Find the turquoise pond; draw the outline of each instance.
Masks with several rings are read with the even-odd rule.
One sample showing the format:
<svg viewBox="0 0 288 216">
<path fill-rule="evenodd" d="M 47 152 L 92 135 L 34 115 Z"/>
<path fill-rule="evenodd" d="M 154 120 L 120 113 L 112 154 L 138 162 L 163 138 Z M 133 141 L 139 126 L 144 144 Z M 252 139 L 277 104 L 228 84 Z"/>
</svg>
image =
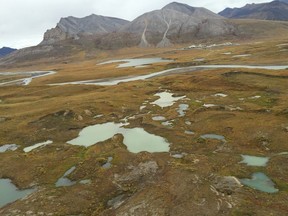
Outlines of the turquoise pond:
<svg viewBox="0 0 288 216">
<path fill-rule="evenodd" d="M 279 191 L 276 187 L 275 189 L 275 183 L 267 176 L 263 173 L 262 172 L 252 173 L 252 178 L 250 179 L 239 179 L 242 184 L 244 185 L 260 191 L 268 193 L 275 193 Z"/>
<path fill-rule="evenodd" d="M 34 188 L 22 190 L 20 190 L 12 183 L 10 179 L 0 179 L 0 208 L 6 205 L 6 204 L 11 203 L 19 199 L 23 198 L 28 195 L 36 191 L 36 189 Z"/>
<path fill-rule="evenodd" d="M 152 153 L 157 152 L 169 152 L 169 144 L 165 138 L 147 132 L 142 128 L 122 128 L 126 124 L 120 123 L 107 122 L 109 123 L 97 124 L 93 126 L 89 126 L 85 128 L 80 132 L 78 137 L 74 139 L 67 142 L 68 144 L 77 145 L 88 147 L 111 138 L 117 134 L 122 134 L 124 137 L 123 143 L 127 146 L 127 150 L 133 153 L 137 153 L 145 151 Z"/>
<path fill-rule="evenodd" d="M 249 166 L 266 166 L 269 160 L 269 157 L 261 157 L 255 156 L 245 155 L 241 155 L 243 159 L 240 163 L 244 163 Z"/>
</svg>

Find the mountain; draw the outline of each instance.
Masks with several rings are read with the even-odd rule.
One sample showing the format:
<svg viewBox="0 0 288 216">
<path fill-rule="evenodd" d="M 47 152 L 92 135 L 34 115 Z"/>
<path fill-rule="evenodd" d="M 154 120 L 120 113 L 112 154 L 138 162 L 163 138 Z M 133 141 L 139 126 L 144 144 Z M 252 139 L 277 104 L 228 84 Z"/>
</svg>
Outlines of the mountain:
<svg viewBox="0 0 288 216">
<path fill-rule="evenodd" d="M 44 38 L 41 44 L 52 44 L 59 41 L 71 38 L 74 39 L 78 39 L 82 36 L 93 35 L 101 35 L 114 32 L 120 29 L 121 27 L 130 22 L 125 20 L 116 18 L 101 16 L 93 14 L 83 18 L 78 18 L 70 16 L 66 18 L 62 18 L 55 28 L 45 31 Z"/>
<path fill-rule="evenodd" d="M 143 14 L 119 30 L 122 32 L 128 32 L 139 36 L 139 46 L 149 46 L 154 45 L 159 47 L 168 46 L 174 43 L 178 43 L 189 42 L 196 38 L 200 38 L 217 37 L 223 35 L 229 35 L 233 34 L 234 30 L 233 26 L 228 23 L 226 19 L 204 8 L 191 7 L 191 6 L 174 2 L 167 5 L 160 10 L 157 10 Z"/>
<path fill-rule="evenodd" d="M 241 8 L 227 8 L 219 13 L 219 15 L 229 18 L 240 19 L 255 19 L 270 20 L 274 20 L 287 21 L 288 19 L 288 7 L 287 0 L 278 1 L 280 0 L 277 1 L 269 2 L 270 3 L 252 4 L 248 4 Z"/>
<path fill-rule="evenodd" d="M 17 50 L 18 49 L 15 49 L 7 47 L 2 47 L 0 50 L 0 58 L 9 54 Z"/>
<path fill-rule="evenodd" d="M 277 1 L 283 2 L 288 4 L 288 0 L 274 0 Z"/>
<path fill-rule="evenodd" d="M 55 28 L 47 31 L 44 35 L 44 39 L 41 44 L 52 44 L 59 41 L 71 38 L 79 40 L 80 43 L 85 43 L 89 40 L 94 40 L 94 44 L 100 48 L 107 49 L 138 45 L 143 46 L 157 46 L 159 47 L 168 46 L 174 43 L 185 42 L 190 41 L 194 38 L 228 35 L 234 32 L 234 28 L 227 23 L 226 19 L 204 8 L 197 8 L 184 4 L 174 2 L 167 5 L 160 10 L 149 12 L 137 18 L 131 22 L 124 20 L 113 18 L 94 15 L 83 18 L 67 17 L 69 18 L 62 18 Z"/>
<path fill-rule="evenodd" d="M 17 63 L 20 65 L 31 65 L 32 60 L 46 63 L 53 62 L 68 62 L 78 57 L 81 52 L 81 58 L 88 58 L 94 55 L 101 50 L 113 50 L 123 48 L 136 46 L 145 47 L 166 47 L 174 44 L 189 43 L 221 42 L 235 40 L 252 40 L 262 38 L 270 38 L 288 35 L 288 22 L 277 22 L 268 20 L 242 19 L 228 19 L 220 15 L 214 13 L 204 8 L 194 7 L 184 4 L 173 2 L 160 9 L 145 13 L 131 22 L 122 19 L 93 15 L 82 18 L 78 18 L 72 17 L 62 18 L 55 28 L 48 30 L 44 35 L 44 39 L 39 45 L 19 50 L 0 59 L 0 67 L 8 67 Z M 275 1 L 269 4 L 282 4 L 284 8 L 287 4 Z M 257 7 L 263 4 L 254 4 L 249 7 Z"/>
</svg>

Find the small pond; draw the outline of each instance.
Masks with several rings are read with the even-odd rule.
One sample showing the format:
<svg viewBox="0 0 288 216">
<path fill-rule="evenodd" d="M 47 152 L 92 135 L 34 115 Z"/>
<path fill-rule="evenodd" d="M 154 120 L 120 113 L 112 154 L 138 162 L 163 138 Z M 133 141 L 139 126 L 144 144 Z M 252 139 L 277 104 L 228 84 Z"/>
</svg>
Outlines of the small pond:
<svg viewBox="0 0 288 216">
<path fill-rule="evenodd" d="M 44 147 L 45 146 L 53 143 L 53 141 L 49 140 L 48 140 L 47 141 L 35 144 L 31 146 L 24 148 L 23 151 L 27 153 L 35 149 L 40 147 Z"/>
<path fill-rule="evenodd" d="M 108 157 L 107 162 L 101 166 L 103 167 L 101 168 L 107 169 L 111 168 L 112 164 L 111 163 L 113 159 L 113 157 Z"/>
<path fill-rule="evenodd" d="M 227 97 L 229 95 L 221 93 L 217 93 L 213 95 L 216 97 Z"/>
<path fill-rule="evenodd" d="M 223 142 L 226 142 L 226 140 L 224 136 L 215 134 L 206 134 L 199 136 L 204 139 L 214 139 L 219 140 Z"/>
<path fill-rule="evenodd" d="M 60 178 L 58 180 L 55 184 L 56 187 L 71 186 L 77 183 L 75 182 L 77 181 L 71 181 L 67 176 L 73 172 L 76 168 L 74 165 L 73 167 L 72 167 L 64 173 L 64 175 Z"/>
<path fill-rule="evenodd" d="M 268 193 L 275 193 L 279 191 L 275 186 L 274 182 L 262 172 L 252 173 L 252 178 L 250 179 L 240 179 L 240 181 L 242 184 L 257 190 Z"/>
<path fill-rule="evenodd" d="M 269 160 L 269 157 L 261 157 L 253 156 L 245 155 L 241 155 L 243 159 L 240 163 L 244 163 L 248 165 L 249 166 L 266 166 Z"/>
<path fill-rule="evenodd" d="M 187 104 L 180 104 L 177 110 L 177 111 L 179 115 L 178 116 L 180 117 L 184 117 L 186 113 L 187 109 L 188 111 L 189 105 Z"/>
<path fill-rule="evenodd" d="M 160 97 L 160 98 L 150 104 L 154 104 L 160 106 L 162 108 L 171 106 L 176 102 L 181 99 L 185 98 L 185 96 L 173 97 L 173 94 L 168 92 L 160 92 L 162 93 L 157 93 L 153 96 L 157 96 Z"/>
<path fill-rule="evenodd" d="M 218 105 L 212 104 L 203 104 L 203 107 L 207 108 L 216 107 Z"/>
<path fill-rule="evenodd" d="M 98 64 L 99 65 L 109 64 L 114 63 L 121 63 L 116 67 L 120 68 L 131 67 L 141 68 L 154 63 L 171 62 L 173 62 L 173 60 L 166 59 L 160 58 L 136 58 L 134 59 L 126 59 L 114 60 L 108 61 Z"/>
<path fill-rule="evenodd" d="M 196 134 L 192 131 L 189 131 L 187 129 L 184 133 L 188 135 L 193 135 Z"/>
<path fill-rule="evenodd" d="M 1 208 L 6 205 L 6 204 L 11 203 L 19 199 L 23 198 L 28 195 L 36 191 L 36 189 L 34 188 L 30 189 L 20 190 L 12 183 L 10 179 L 0 179 L 0 208 Z"/>
<path fill-rule="evenodd" d="M 14 151 L 18 149 L 18 145 L 14 144 L 6 144 L 1 146 L 0 147 L 0 153 L 3 153 L 7 151 Z"/>
<path fill-rule="evenodd" d="M 164 126 L 171 127 L 173 127 L 173 122 L 169 121 L 167 121 L 160 123 Z"/>
<path fill-rule="evenodd" d="M 154 116 L 153 115 L 152 120 L 157 121 L 164 121 L 167 119 L 163 116 Z"/>
<path fill-rule="evenodd" d="M 234 55 L 233 58 L 235 58 L 248 57 L 252 55 L 250 54 L 241 54 L 239 55 Z"/>
<path fill-rule="evenodd" d="M 149 153 L 158 152 L 168 152 L 170 148 L 169 147 L 169 143 L 163 138 L 147 132 L 141 128 L 122 128 L 125 124 L 109 122 L 110 123 L 98 124 L 93 126 L 89 126 L 85 128 L 80 132 L 78 137 L 73 140 L 66 142 L 73 145 L 78 145 L 88 147 L 97 143 L 107 140 L 111 138 L 118 133 L 123 135 L 124 139 L 123 143 L 127 146 L 128 151 L 134 153 L 138 153 L 144 151 L 151 152 Z"/>
</svg>

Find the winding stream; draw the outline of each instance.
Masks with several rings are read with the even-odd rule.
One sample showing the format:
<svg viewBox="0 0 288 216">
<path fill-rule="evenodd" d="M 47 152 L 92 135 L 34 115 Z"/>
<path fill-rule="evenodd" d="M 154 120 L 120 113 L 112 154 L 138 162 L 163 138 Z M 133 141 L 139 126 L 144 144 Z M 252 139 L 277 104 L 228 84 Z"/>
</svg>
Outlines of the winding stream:
<svg viewBox="0 0 288 216">
<path fill-rule="evenodd" d="M 46 76 L 55 74 L 57 72 L 53 71 L 32 71 L 28 72 L 0 72 L 0 76 L 29 76 L 24 78 L 9 81 L 0 83 L 0 86 L 13 85 L 17 85 L 15 84 L 22 85 L 29 85 L 32 81 L 33 79 Z"/>
<path fill-rule="evenodd" d="M 273 70 L 283 70 L 288 69 L 288 65 L 272 65 L 268 66 L 244 65 L 201 65 L 197 66 L 193 66 L 178 68 L 174 68 L 153 73 L 143 75 L 133 76 L 118 77 L 114 78 L 109 78 L 90 80 L 75 81 L 71 82 L 57 83 L 49 84 L 50 86 L 67 85 L 79 84 L 92 85 L 96 85 L 107 86 L 116 85 L 123 82 L 128 82 L 133 81 L 144 80 L 160 76 L 176 73 L 194 72 L 197 71 L 210 69 L 229 68 L 233 69 L 238 68 L 254 69 Z M 14 80 L 0 83 L 0 86 L 11 85 L 15 84 L 22 85 L 29 85 L 33 79 L 51 75 L 57 73 L 54 71 L 31 71 L 29 72 L 0 72 L 0 76 L 4 76 L 25 75 L 30 77 L 28 77 Z"/>
<path fill-rule="evenodd" d="M 149 74 L 144 75 L 119 77 L 115 78 L 100 79 L 92 80 L 88 80 L 69 82 L 61 83 L 49 84 L 53 86 L 56 85 L 83 84 L 88 85 L 96 85 L 107 86 L 116 85 L 123 82 L 128 82 L 133 81 L 144 80 L 160 76 L 162 76 L 174 73 L 178 73 L 193 72 L 203 70 L 211 69 L 228 68 L 234 69 L 237 68 L 255 69 L 272 70 L 283 70 L 288 69 L 288 65 L 280 66 L 282 65 L 266 66 L 244 65 L 200 65 L 198 66 L 193 66 L 178 68 L 174 68 L 157 72 Z"/>
</svg>

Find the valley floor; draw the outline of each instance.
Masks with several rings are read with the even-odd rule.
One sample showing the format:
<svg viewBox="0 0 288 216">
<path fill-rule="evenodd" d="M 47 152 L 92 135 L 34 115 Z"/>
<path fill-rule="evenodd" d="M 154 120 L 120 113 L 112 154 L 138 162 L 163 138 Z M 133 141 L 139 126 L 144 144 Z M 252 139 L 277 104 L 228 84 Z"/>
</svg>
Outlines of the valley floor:
<svg viewBox="0 0 288 216">
<path fill-rule="evenodd" d="M 149 74 L 172 68 L 202 65 L 288 65 L 288 41 L 284 39 L 237 44 L 227 44 L 219 46 L 164 49 L 128 49 L 106 54 L 85 60 L 52 65 L 35 65 L 24 68 L 14 68 L 10 71 L 54 71 L 58 73 L 33 79 L 28 85 L 0 85 L 0 179 L 9 179 L 19 189 L 35 188 L 28 196 L 6 205 L 0 198 L 1 215 L 152 215 L 288 215 L 288 170 L 287 166 L 288 156 L 288 69 L 279 70 L 244 68 L 223 68 L 176 72 L 143 80 L 132 81 L 110 86 L 88 85 L 48 85 L 60 83 L 113 78 Z M 98 64 L 109 60 L 135 57 L 159 57 L 175 61 L 156 63 L 138 67 L 116 68 L 119 63 L 105 64 Z M 79 135 L 82 129 L 92 125 L 102 126 L 110 122 L 112 128 L 104 128 L 101 132 L 91 131 L 89 137 L 108 136 L 96 144 L 87 147 L 68 143 Z M 152 140 L 147 139 L 147 145 L 153 144 L 158 138 L 170 146 L 159 150 L 151 149 L 134 153 L 128 146 L 128 136 L 132 137 L 132 147 L 141 141 L 143 132 Z M 0 84 L 12 80 L 30 78 L 22 74 L 7 76 L 0 76 Z M 161 107 L 156 101 L 163 92 L 167 92 L 166 105 Z M 131 134 L 134 128 L 143 130 L 140 134 Z M 173 97 L 174 103 L 168 104 L 169 92 Z M 114 125 L 120 125 L 121 129 L 115 129 Z M 27 148 L 39 143 L 39 147 Z M 16 144 L 10 146 L 2 147 L 7 144 Z"/>
</svg>

